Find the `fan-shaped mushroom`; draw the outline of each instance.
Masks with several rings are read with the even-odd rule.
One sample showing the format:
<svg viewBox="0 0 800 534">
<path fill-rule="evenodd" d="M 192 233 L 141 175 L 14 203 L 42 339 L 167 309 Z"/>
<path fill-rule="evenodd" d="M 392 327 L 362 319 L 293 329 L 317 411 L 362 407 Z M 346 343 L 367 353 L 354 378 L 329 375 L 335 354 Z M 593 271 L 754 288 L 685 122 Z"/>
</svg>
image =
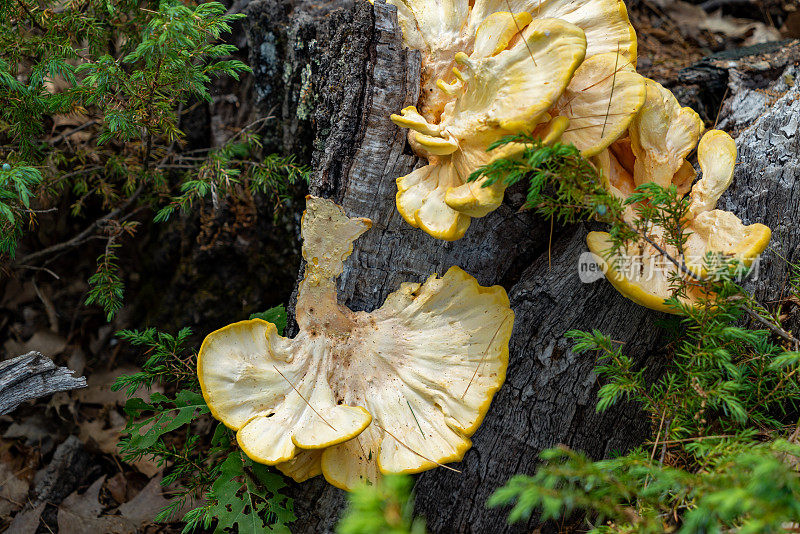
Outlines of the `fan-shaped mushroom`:
<svg viewBox="0 0 800 534">
<path fill-rule="evenodd" d="M 487 154 L 489 144 L 508 134 L 521 131 L 549 118 L 545 113 L 561 95 L 584 56 L 585 40 L 582 31 L 574 25 L 554 19 L 540 19 L 528 25 L 515 46 L 496 55 L 485 57 L 469 57 L 462 52 L 456 55 L 458 81 L 449 86 L 441 85 L 457 99 L 448 103 L 438 124 L 430 123 L 413 107 L 403 109 L 401 116 L 393 115 L 392 119 L 399 125 L 411 128 L 409 139 L 416 152 L 428 158 L 429 164 L 398 180 L 397 208 L 406 221 L 439 239 L 452 240 L 462 238 L 469 225 L 470 216 L 484 214 L 496 208 L 502 200 L 503 190 L 499 187 L 486 190 L 480 205 L 467 208 L 470 214 L 457 211 L 446 203 L 447 192 L 465 184 L 470 173 L 497 157 L 508 157 L 520 148 L 512 144 Z M 481 184 L 466 184 L 468 188 L 479 188 Z"/>
<path fill-rule="evenodd" d="M 771 236 L 770 228 L 762 224 L 744 225 L 739 218 L 730 212 L 714 209 L 719 198 L 732 181 L 736 157 L 736 144 L 729 135 L 719 130 L 711 130 L 704 135 L 698 146 L 698 158 L 703 176 L 691 189 L 691 201 L 685 215 L 686 240 L 682 253 L 663 240 L 665 230 L 654 225 L 648 230 L 649 238 L 673 258 L 686 261 L 686 268 L 701 277 L 704 273 L 704 260 L 707 253 L 714 253 L 738 259 L 749 265 L 766 247 Z M 589 248 L 603 268 L 607 278 L 619 292 L 628 298 L 648 308 L 673 313 L 678 311 L 663 302 L 672 295 L 670 279 L 678 274 L 678 268 L 651 244 L 644 242 L 632 243 L 615 257 L 605 257 L 612 245 L 609 234 L 605 232 L 590 232 L 587 238 Z M 686 297 L 687 304 L 695 303 L 699 297 L 690 285 Z M 673 162 L 673 169 L 681 165 L 683 155 L 676 159 L 673 155 L 669 160 Z"/>
<path fill-rule="evenodd" d="M 629 20 L 624 2 L 619 0 L 474 0 L 387 0 L 397 7 L 399 22 L 406 46 L 422 52 L 421 94 L 418 107 L 424 117 L 431 122 L 437 123 L 445 105 L 453 97 L 436 90 L 440 85 L 439 80 L 454 82 L 455 55 L 460 52 L 479 57 L 494 56 L 518 40 L 518 35 L 533 19 L 559 19 L 575 25 L 584 32 L 587 42 L 586 57 L 612 52 L 618 53 L 635 68 L 637 52 L 636 34 Z"/>
<path fill-rule="evenodd" d="M 406 221 L 439 239 L 454 240 L 463 237 L 472 217 L 482 217 L 501 205 L 505 185 L 500 181 L 483 188 L 484 181 L 467 182 L 472 172 L 495 159 L 513 157 L 525 147 L 518 142 L 487 152 L 491 143 L 511 134 L 528 133 L 548 142 L 572 142 L 588 156 L 601 151 L 623 133 L 644 101 L 644 81 L 635 71 L 636 40 L 623 4 L 615 0 L 517 2 L 478 1 L 470 8 L 467 2 L 451 1 L 428 2 L 395 0 L 407 45 L 422 51 L 422 89 L 418 107 L 407 107 L 391 118 L 399 125 L 410 129 L 409 141 L 414 151 L 430 163 L 398 179 L 397 208 Z"/>
<path fill-rule="evenodd" d="M 653 80 L 646 79 L 646 95 L 644 104 L 629 126 L 628 135 L 614 142 L 608 149 L 599 153 L 594 160 L 611 191 L 621 198 L 628 198 L 635 188 L 645 183 L 653 182 L 665 188 L 674 183 L 681 194 L 688 192 L 696 175 L 693 166 L 685 159 L 696 146 L 703 130 L 703 124 L 698 114 L 689 107 L 681 107 L 674 95 L 668 90 Z"/>
<path fill-rule="evenodd" d="M 321 472 L 330 483 L 346 489 L 365 481 L 373 481 L 383 472 L 417 472 L 460 459 L 471 445 L 469 438 L 479 426 L 497 389 L 504 382 L 513 317 L 505 291 L 499 287 L 483 287 L 458 267 L 452 267 L 441 279 L 434 274 L 423 283 L 404 283 L 379 309 L 369 313 L 352 311 L 337 302 L 336 282 L 357 238 L 371 226 L 368 219 L 348 218 L 340 207 L 327 200 L 309 197 L 302 223 L 305 276 L 299 287 L 296 310 L 299 332 L 293 340 L 279 336 L 274 325 L 259 319 L 234 323 L 207 336 L 198 355 L 198 374 L 204 396 L 213 416 L 237 432 L 237 440 L 246 454 L 258 462 L 274 465 L 300 482 Z"/>
</svg>

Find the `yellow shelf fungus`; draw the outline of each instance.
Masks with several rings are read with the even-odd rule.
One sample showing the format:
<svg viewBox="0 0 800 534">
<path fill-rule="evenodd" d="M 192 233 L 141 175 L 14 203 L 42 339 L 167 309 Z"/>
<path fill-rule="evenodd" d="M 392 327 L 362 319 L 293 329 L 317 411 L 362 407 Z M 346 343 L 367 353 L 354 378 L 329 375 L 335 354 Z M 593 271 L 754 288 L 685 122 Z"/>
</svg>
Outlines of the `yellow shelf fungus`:
<svg viewBox="0 0 800 534">
<path fill-rule="evenodd" d="M 349 490 L 359 483 L 375 482 L 381 473 L 414 473 L 462 459 L 495 394 L 505 379 L 509 342 L 514 318 L 505 291 L 498 286 L 484 287 L 458 267 L 452 267 L 442 278 L 432 275 L 423 283 L 405 283 L 387 298 L 382 307 L 370 313 L 352 311 L 337 302 L 336 281 L 356 239 L 372 225 L 368 219 L 348 218 L 340 207 L 327 200 L 310 197 L 302 220 L 303 256 L 307 263 L 295 310 L 300 332 L 292 340 L 279 336 L 273 324 L 259 319 L 234 323 L 207 336 L 198 355 L 198 374 L 203 394 L 213 415 L 233 430 L 243 451 L 257 462 L 273 465 L 299 482 L 321 473 L 332 485 Z"/>
<path fill-rule="evenodd" d="M 598 155 L 593 161 L 601 172 L 611 191 L 622 198 L 628 198 L 635 188 L 645 183 L 655 183 L 662 187 L 667 187 L 672 184 L 676 185 L 678 192 L 684 194 L 688 192 L 697 174 L 686 158 L 697 145 L 704 126 L 698 114 L 689 107 L 682 107 L 671 92 L 653 80 L 646 79 L 646 96 L 644 104 L 629 126 L 627 134 Z"/>
<path fill-rule="evenodd" d="M 719 130 L 711 130 L 704 135 L 698 146 L 698 160 L 703 174 L 701 179 L 691 187 L 691 200 L 685 216 L 684 226 L 687 236 L 682 257 L 675 246 L 664 242 L 665 229 L 652 225 L 647 236 L 669 255 L 679 261 L 683 258 L 687 269 L 698 276 L 706 275 L 703 264 L 706 254 L 714 253 L 738 259 L 748 265 L 766 248 L 772 233 L 767 226 L 758 223 L 746 226 L 731 212 L 715 209 L 717 201 L 732 182 L 737 151 L 735 143 L 729 135 Z M 589 248 L 604 271 L 607 278 L 622 295 L 646 307 L 670 313 L 679 311 L 663 302 L 672 295 L 670 279 L 679 274 L 679 269 L 653 245 L 644 241 L 630 244 L 616 256 L 606 257 L 611 246 L 610 235 L 605 232 L 590 232 L 587 238 Z M 634 163 L 632 176 L 627 176 L 612 189 L 625 198 L 631 180 L 636 185 L 647 181 L 638 173 L 645 172 L 651 181 L 664 180 L 668 186 L 685 163 L 684 157 L 693 147 L 676 142 L 668 136 L 666 140 L 652 137 L 661 149 L 654 149 L 651 143 L 649 157 L 643 161 L 637 157 Z M 683 140 L 688 132 L 680 120 L 670 126 L 662 127 L 659 131 L 680 132 L 676 137 Z M 704 296 L 690 284 L 684 302 L 691 305 Z M 668 172 L 651 167 L 651 165 L 665 165 Z M 673 114 L 686 115 L 685 111 L 673 109 Z M 625 217 L 634 217 L 632 210 Z"/>
<path fill-rule="evenodd" d="M 409 142 L 414 151 L 430 163 L 398 179 L 397 209 L 408 223 L 439 239 L 456 240 L 464 236 L 472 217 L 482 217 L 501 205 L 505 187 L 501 182 L 484 188 L 482 181 L 468 182 L 469 174 L 496 159 L 517 156 L 527 145 L 515 142 L 487 153 L 489 145 L 506 136 L 521 133 L 530 134 L 548 144 L 558 141 L 573 143 L 588 157 L 597 154 L 624 133 L 644 101 L 644 79 L 635 72 L 636 39 L 623 3 L 617 0 L 553 1 L 476 1 L 471 8 L 468 1 L 394 0 L 406 45 L 422 52 L 422 86 L 418 106 L 407 107 L 391 119 L 409 130 Z"/>
</svg>

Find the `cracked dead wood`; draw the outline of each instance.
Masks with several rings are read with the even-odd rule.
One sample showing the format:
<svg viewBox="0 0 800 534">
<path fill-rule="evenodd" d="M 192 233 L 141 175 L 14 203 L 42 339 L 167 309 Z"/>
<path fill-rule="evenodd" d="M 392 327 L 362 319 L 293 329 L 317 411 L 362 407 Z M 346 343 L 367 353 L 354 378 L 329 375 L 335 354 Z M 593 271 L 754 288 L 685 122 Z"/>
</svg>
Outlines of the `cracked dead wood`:
<svg viewBox="0 0 800 534">
<path fill-rule="evenodd" d="M 58 367 L 48 358 L 38 352 L 32 351 L 26 354 L 4 361 L 0 362 L 0 415 L 9 413 L 18 407 L 23 402 L 52 394 L 57 392 L 83 388 L 87 386 L 85 377 L 74 377 L 72 371 L 64 367 Z"/>
</svg>

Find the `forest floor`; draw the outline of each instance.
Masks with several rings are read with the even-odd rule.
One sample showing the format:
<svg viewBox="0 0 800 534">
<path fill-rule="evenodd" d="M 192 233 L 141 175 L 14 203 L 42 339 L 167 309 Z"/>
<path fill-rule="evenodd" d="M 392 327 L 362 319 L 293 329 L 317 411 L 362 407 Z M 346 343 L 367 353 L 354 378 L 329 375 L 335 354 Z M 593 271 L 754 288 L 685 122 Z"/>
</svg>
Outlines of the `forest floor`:
<svg viewBox="0 0 800 534">
<path fill-rule="evenodd" d="M 276 218 L 259 215 L 258 204 L 227 205 L 223 213 L 213 213 L 213 207 L 180 223 L 177 228 L 166 232 L 147 222 L 153 214 L 139 213 L 142 223 L 138 248 L 123 259 L 130 270 L 126 283 L 130 304 L 109 324 L 100 310 L 84 306 L 87 279 L 98 251 L 89 246 L 74 250 L 37 270 L 19 269 L 2 273 L 0 280 L 0 354 L 4 360 L 35 349 L 88 379 L 87 389 L 54 395 L 22 406 L 10 415 L 0 417 L 0 532 L 13 523 L 16 532 L 60 532 L 64 534 L 107 531 L 180 532 L 181 524 L 153 525 L 152 518 L 168 503 L 160 483 L 165 467 L 147 458 L 126 464 L 116 449 L 125 421 L 125 393 L 109 389 L 117 376 L 136 372 L 144 355 L 116 338 L 116 331 L 154 326 L 173 333 L 185 325 L 193 329 L 195 342 L 222 325 L 288 301 L 293 289 L 300 257 L 295 227 L 298 213 L 290 206 Z M 696 5 L 676 0 L 632 0 L 628 10 L 639 38 L 639 72 L 671 88 L 676 86 L 680 71 L 710 54 L 742 46 L 800 36 L 800 12 L 779 0 L 748 2 L 740 0 L 709 0 Z M 248 81 L 235 86 L 220 87 L 213 105 L 196 119 L 206 134 L 196 135 L 198 147 L 214 145 L 218 130 L 235 131 L 253 118 Z M 43 219 L 35 242 L 27 244 L 29 253 L 50 234 L 71 237 L 59 217 Z"/>
</svg>

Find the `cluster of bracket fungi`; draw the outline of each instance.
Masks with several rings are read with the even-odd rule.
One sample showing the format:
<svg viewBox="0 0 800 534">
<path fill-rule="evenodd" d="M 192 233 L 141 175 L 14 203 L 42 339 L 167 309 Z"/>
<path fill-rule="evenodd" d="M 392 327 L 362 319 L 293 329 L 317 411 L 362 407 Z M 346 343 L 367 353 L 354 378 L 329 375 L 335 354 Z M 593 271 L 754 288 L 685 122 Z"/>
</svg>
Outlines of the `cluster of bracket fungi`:
<svg viewBox="0 0 800 534">
<path fill-rule="evenodd" d="M 572 143 L 596 166 L 610 192 L 625 200 L 642 183 L 674 184 L 680 193 L 692 195 L 685 225 L 690 232 L 685 252 L 696 258 L 713 251 L 749 261 L 765 249 L 771 230 L 760 224 L 745 226 L 734 214 L 713 208 L 732 180 L 737 148 L 728 134 L 713 129 L 701 137 L 703 122 L 693 110 L 681 107 L 670 91 L 636 73 L 636 37 L 622 0 L 388 0 L 396 6 L 405 45 L 422 53 L 420 102 L 390 118 L 408 131 L 409 144 L 427 164 L 398 179 L 397 209 L 408 223 L 439 239 L 456 240 L 466 235 L 472 217 L 483 217 L 503 203 L 503 185 L 467 181 L 472 172 L 498 158 L 513 158 L 527 147 L 516 142 L 488 152 L 489 145 L 508 135 L 526 133 L 546 143 Z M 433 274 L 423 284 L 405 283 L 374 312 L 354 312 L 337 302 L 336 282 L 357 238 L 371 226 L 368 219 L 350 218 L 330 200 L 309 197 L 302 222 L 305 276 L 299 286 L 296 315 L 299 333 L 292 339 L 281 337 L 273 324 L 257 319 L 235 323 L 210 334 L 201 346 L 197 369 L 203 393 L 212 414 L 235 432 L 242 450 L 255 461 L 273 465 L 299 482 L 321 473 L 334 486 L 346 489 L 377 481 L 382 473 L 415 473 L 462 459 L 505 376 L 514 317 L 505 291 L 500 286 L 484 287 L 457 266 L 440 278 Z M 670 272 L 656 272 L 634 279 L 606 264 L 608 280 L 624 295 L 645 306 L 667 312 Z M 645 259 L 670 248 L 636 244 L 621 252 L 639 264 L 640 273 L 650 268 Z M 609 234 L 592 231 L 586 241 L 600 263 L 609 244 Z M 695 148 L 703 175 L 699 181 L 687 157 Z M 665 231 L 653 225 L 651 235 L 656 244 Z"/>
</svg>

